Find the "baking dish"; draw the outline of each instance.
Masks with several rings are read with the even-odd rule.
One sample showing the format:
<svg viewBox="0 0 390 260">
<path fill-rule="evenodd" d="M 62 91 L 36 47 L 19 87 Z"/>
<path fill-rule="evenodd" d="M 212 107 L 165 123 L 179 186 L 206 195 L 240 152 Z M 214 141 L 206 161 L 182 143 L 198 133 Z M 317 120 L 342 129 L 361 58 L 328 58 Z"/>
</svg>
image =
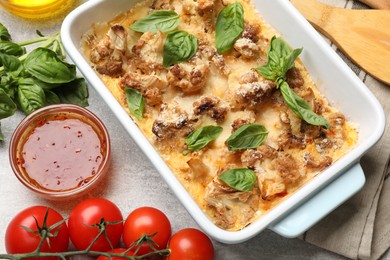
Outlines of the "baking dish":
<svg viewBox="0 0 390 260">
<path fill-rule="evenodd" d="M 356 146 L 347 154 L 283 202 L 247 227 L 237 232 L 230 232 L 220 229 L 211 222 L 183 187 L 172 172 L 125 111 L 105 86 L 90 66 L 80 50 L 81 36 L 92 27 L 92 23 L 108 21 L 112 19 L 117 15 L 129 9 L 137 1 L 123 0 L 110 1 L 106 0 L 91 0 L 76 9 L 65 18 L 61 30 L 61 35 L 64 47 L 83 75 L 96 90 L 111 109 L 133 139 L 150 160 L 184 206 L 203 230 L 216 240 L 226 243 L 239 243 L 249 239 L 265 229 L 269 228 L 286 237 L 295 237 L 299 235 L 363 187 L 365 181 L 363 172 L 359 164 L 359 160 L 364 153 L 377 142 L 383 133 L 385 124 L 385 118 L 383 110 L 377 100 L 367 88 L 321 37 L 287 0 L 260 0 L 254 1 L 256 7 L 265 20 L 281 33 L 282 37 L 294 48 L 305 46 L 301 58 L 311 75 L 319 90 L 326 96 L 328 100 L 351 120 L 357 124 L 359 129 L 359 140 Z"/>
</svg>

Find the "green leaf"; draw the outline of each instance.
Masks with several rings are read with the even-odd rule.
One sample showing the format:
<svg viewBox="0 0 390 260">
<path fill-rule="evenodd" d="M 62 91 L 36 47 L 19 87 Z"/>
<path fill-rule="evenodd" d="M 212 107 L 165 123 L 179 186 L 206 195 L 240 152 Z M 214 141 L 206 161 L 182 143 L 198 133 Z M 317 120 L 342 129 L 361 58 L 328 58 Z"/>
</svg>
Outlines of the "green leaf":
<svg viewBox="0 0 390 260">
<path fill-rule="evenodd" d="M 248 124 L 242 126 L 233 133 L 227 140 L 228 150 L 231 151 L 243 149 L 248 149 L 255 148 L 259 146 L 264 142 L 267 137 L 269 132 L 264 126 L 254 123 L 252 124 Z"/>
<path fill-rule="evenodd" d="M 216 25 L 216 47 L 219 54 L 223 53 L 231 49 L 236 41 L 240 36 L 244 29 L 244 11 L 242 6 L 240 2 L 236 2 L 229 5 L 222 9 L 217 18 Z"/>
<path fill-rule="evenodd" d="M 0 66 L 3 66 L 5 71 L 18 71 L 20 72 L 22 68 L 20 60 L 16 57 L 8 54 L 0 53 Z"/>
<path fill-rule="evenodd" d="M 19 81 L 18 94 L 18 101 L 23 112 L 27 115 L 36 110 L 44 106 L 45 104 L 45 100 L 46 100 L 44 91 L 42 88 L 35 84 L 31 84 L 31 81 L 28 79 L 20 79 Z"/>
<path fill-rule="evenodd" d="M 225 172 L 220 175 L 219 178 L 221 180 L 225 183 L 230 187 L 237 190 L 242 191 L 249 191 L 253 190 L 254 185 L 257 181 L 257 177 L 253 170 L 245 168 L 235 168 L 237 169 L 232 169 Z"/>
<path fill-rule="evenodd" d="M 0 53 L 2 53 L 15 56 L 20 56 L 24 54 L 25 54 L 25 48 L 22 47 L 15 43 L 11 42 L 1 42 L 0 40 Z"/>
<path fill-rule="evenodd" d="M 11 41 L 11 37 L 9 33 L 7 28 L 1 23 L 0 24 L 0 41 Z"/>
<path fill-rule="evenodd" d="M 137 21 L 129 27 L 131 29 L 138 32 L 150 32 L 155 33 L 159 31 L 163 32 L 167 32 L 172 31 L 179 26 L 179 15 L 175 11 L 169 10 L 159 10 L 152 13 L 146 17 Z"/>
<path fill-rule="evenodd" d="M 219 126 L 215 126 L 209 125 L 211 126 L 206 126 L 198 129 L 193 132 L 186 137 L 185 140 L 186 143 L 189 151 L 196 151 L 201 149 L 208 145 L 211 141 L 215 140 L 221 133 L 223 130 L 223 128 Z"/>
<path fill-rule="evenodd" d="M 163 62 L 163 67 L 168 67 L 173 64 L 177 64 L 181 62 L 186 61 L 193 57 L 197 51 L 198 47 L 197 38 L 194 36 L 184 31 L 179 30 L 179 31 L 172 32 L 168 34 L 164 45 Z"/>
<path fill-rule="evenodd" d="M 60 59 L 56 53 L 49 49 L 43 48 L 37 48 L 28 54 L 24 62 L 25 71 L 38 79 L 44 82 L 54 84 L 68 83 L 76 79 L 76 69 L 75 65 L 69 64 Z"/>
<path fill-rule="evenodd" d="M 264 65 L 257 68 L 256 69 L 262 76 L 268 79 L 276 82 L 280 79 L 285 79 L 286 72 L 294 66 L 295 59 L 299 56 L 302 51 L 302 48 L 293 50 L 288 46 L 288 44 L 281 39 L 274 36 L 271 40 L 270 45 L 267 51 L 268 62 Z"/>
<path fill-rule="evenodd" d="M 58 96 L 61 101 L 61 103 L 64 103 L 73 104 L 85 107 L 89 105 L 88 101 L 89 91 L 88 93 L 88 88 L 86 82 L 84 78 L 78 78 L 71 82 L 62 85 L 56 88 L 52 89 L 53 92 L 58 95 Z"/>
<path fill-rule="evenodd" d="M 17 106 L 13 101 L 7 94 L 4 90 L 0 88 L 0 119 L 6 118 L 13 115 L 16 111 L 17 110 Z"/>
<path fill-rule="evenodd" d="M 143 116 L 144 109 L 145 105 L 143 97 L 141 93 L 134 89 L 130 88 L 126 88 L 125 90 L 127 101 L 128 107 L 130 111 L 138 120 L 142 120 Z"/>
<path fill-rule="evenodd" d="M 61 101 L 57 94 L 52 91 L 48 90 L 43 91 L 45 92 L 46 101 L 46 105 L 57 104 L 61 103 Z"/>
<path fill-rule="evenodd" d="M 306 122 L 312 125 L 323 126 L 329 130 L 330 126 L 327 120 L 323 117 L 314 113 L 306 102 L 291 89 L 287 83 L 288 82 L 284 82 L 281 86 L 280 89 L 284 99 L 293 112 Z"/>
</svg>

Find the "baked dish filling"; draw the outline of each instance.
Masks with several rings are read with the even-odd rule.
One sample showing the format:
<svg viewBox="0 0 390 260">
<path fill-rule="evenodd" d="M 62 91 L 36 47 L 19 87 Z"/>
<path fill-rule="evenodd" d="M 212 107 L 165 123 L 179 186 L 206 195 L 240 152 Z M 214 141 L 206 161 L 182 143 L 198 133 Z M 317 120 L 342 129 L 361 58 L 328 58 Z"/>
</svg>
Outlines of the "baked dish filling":
<svg viewBox="0 0 390 260">
<path fill-rule="evenodd" d="M 108 23 L 95 24 L 83 38 L 83 50 L 91 65 L 114 96 L 128 113 L 165 161 L 199 206 L 217 226 L 230 231 L 240 230 L 270 210 L 349 151 L 358 140 L 357 128 L 320 94 L 298 56 L 305 48 L 293 49 L 260 17 L 251 1 L 205 0 L 156 0 L 140 2 Z"/>
</svg>

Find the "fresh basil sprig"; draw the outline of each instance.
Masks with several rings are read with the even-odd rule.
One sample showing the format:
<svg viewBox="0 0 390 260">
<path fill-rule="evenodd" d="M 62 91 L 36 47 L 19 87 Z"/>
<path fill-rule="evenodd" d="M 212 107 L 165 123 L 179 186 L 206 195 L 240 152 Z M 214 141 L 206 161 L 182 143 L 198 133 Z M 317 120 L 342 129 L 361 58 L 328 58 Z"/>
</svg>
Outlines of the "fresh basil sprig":
<svg viewBox="0 0 390 260">
<path fill-rule="evenodd" d="M 141 120 L 143 118 L 143 114 L 145 105 L 144 100 L 142 94 L 138 91 L 134 89 L 130 88 L 125 88 L 125 90 L 127 101 L 128 107 L 131 113 L 139 120 Z"/>
<path fill-rule="evenodd" d="M 257 177 L 253 170 L 246 168 L 235 168 L 237 169 L 232 169 L 225 172 L 220 175 L 219 178 L 221 180 L 225 183 L 230 187 L 235 189 L 239 191 L 252 191 L 255 183 L 256 183 L 257 179 Z"/>
<path fill-rule="evenodd" d="M 209 125 L 211 126 L 206 126 L 198 129 L 193 132 L 186 137 L 185 139 L 188 149 L 183 152 L 184 155 L 188 154 L 189 151 L 196 151 L 201 149 L 208 145 L 211 141 L 215 140 L 221 133 L 223 129 L 223 128 L 219 126 L 215 126 Z"/>
<path fill-rule="evenodd" d="M 218 15 L 216 23 L 216 47 L 219 54 L 223 53 L 231 49 L 236 41 L 240 36 L 244 29 L 244 11 L 242 6 L 240 2 L 237 2 L 230 4 L 221 10 L 221 11 Z"/>
<path fill-rule="evenodd" d="M 269 132 L 264 126 L 254 123 L 252 124 L 248 124 L 244 125 L 239 128 L 228 138 L 226 142 L 228 146 L 228 150 L 231 151 L 243 149 L 250 149 L 255 148 L 259 146 L 264 142 L 267 137 Z"/>
<path fill-rule="evenodd" d="M 163 61 L 163 66 L 168 67 L 173 64 L 176 64 L 181 62 L 186 61 L 193 57 L 197 51 L 198 45 L 197 38 L 193 35 L 181 30 L 168 33 L 164 46 Z"/>
<path fill-rule="evenodd" d="M 169 10 L 157 10 L 144 18 L 137 21 L 129 27 L 131 29 L 138 32 L 149 32 L 156 33 L 157 31 L 166 32 L 172 31 L 179 26 L 179 15 L 175 11 Z"/>
<path fill-rule="evenodd" d="M 26 114 L 28 114 L 39 108 L 49 104 L 66 103 L 71 103 L 84 106 L 88 106 L 88 90 L 87 85 L 84 79 L 76 77 L 76 69 L 74 65 L 70 64 L 65 61 L 65 53 L 61 42 L 59 33 L 47 36 L 37 31 L 38 38 L 19 43 L 15 43 L 11 41 L 11 37 L 7 29 L 0 23 L 0 119 L 12 116 L 18 108 Z M 40 43 L 42 44 L 34 49 L 28 54 L 25 53 L 25 46 Z"/>
<path fill-rule="evenodd" d="M 268 63 L 255 69 L 264 77 L 275 82 L 278 88 L 280 88 L 282 95 L 284 99 L 290 108 L 296 115 L 309 124 L 314 125 L 323 126 L 327 129 L 331 127 L 325 118 L 315 113 L 306 102 L 291 89 L 285 79 L 285 76 L 288 70 L 294 67 L 295 59 L 299 56 L 302 51 L 302 48 L 292 50 L 282 39 L 274 36 L 271 40 L 270 46 L 267 52 L 268 59 Z"/>
<path fill-rule="evenodd" d="M 278 83 L 280 79 L 285 79 L 286 72 L 294 66 L 295 59 L 299 56 L 302 51 L 302 48 L 297 49 L 293 50 L 280 38 L 274 36 L 271 40 L 269 50 L 268 48 L 267 53 L 268 61 L 266 65 L 261 66 L 256 69 L 262 76 L 277 83 Z"/>
</svg>

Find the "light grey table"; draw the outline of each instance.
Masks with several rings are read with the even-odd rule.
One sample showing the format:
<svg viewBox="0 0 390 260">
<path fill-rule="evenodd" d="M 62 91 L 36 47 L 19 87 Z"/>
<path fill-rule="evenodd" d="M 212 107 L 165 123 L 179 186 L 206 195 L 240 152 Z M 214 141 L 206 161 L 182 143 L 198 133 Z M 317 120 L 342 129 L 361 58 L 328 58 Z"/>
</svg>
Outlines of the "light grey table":
<svg viewBox="0 0 390 260">
<path fill-rule="evenodd" d="M 125 217 L 134 209 L 141 206 L 152 206 L 164 211 L 171 221 L 174 232 L 186 227 L 199 227 L 171 191 L 156 170 L 131 139 L 117 119 L 94 90 L 90 87 L 89 109 L 102 119 L 110 132 L 112 144 L 112 164 L 108 175 L 103 184 L 93 190 L 90 194 L 73 201 L 53 202 L 40 198 L 22 186 L 13 174 L 8 159 L 8 144 L 11 136 L 18 123 L 23 119 L 24 115 L 19 112 L 10 118 L 1 120 L 1 128 L 6 140 L 0 143 L 0 252 L 5 252 L 4 237 L 6 226 L 15 214 L 25 208 L 34 205 L 43 205 L 52 207 L 67 217 L 70 211 L 79 201 L 88 197 L 103 197 L 111 200 L 117 204 Z M 290 239 L 282 237 L 268 230 L 266 230 L 249 241 L 235 245 L 226 245 L 213 241 L 216 252 L 216 259 L 346 259 L 338 255 L 324 250 L 297 239 Z M 50 34 L 60 29 L 60 23 L 37 23 L 20 19 L 9 14 L 0 7 L 0 20 L 9 30 L 15 42 L 26 41 L 24 40 L 35 38 L 35 30 L 39 29 L 45 34 Z M 390 259 L 389 253 L 387 253 L 386 259 Z"/>
</svg>

